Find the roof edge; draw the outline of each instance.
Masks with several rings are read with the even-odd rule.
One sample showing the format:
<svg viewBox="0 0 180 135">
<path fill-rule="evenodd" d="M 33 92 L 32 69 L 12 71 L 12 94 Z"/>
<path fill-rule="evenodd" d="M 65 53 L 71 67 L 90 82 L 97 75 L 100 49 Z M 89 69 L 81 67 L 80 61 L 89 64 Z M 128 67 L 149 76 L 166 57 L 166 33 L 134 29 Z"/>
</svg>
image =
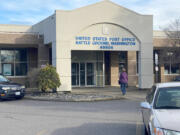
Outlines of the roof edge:
<svg viewBox="0 0 180 135">
<path fill-rule="evenodd" d="M 124 9 L 135 14 L 143 16 L 154 16 L 152 15 L 146 14 L 148 15 L 144 14 L 141 14 L 137 12 L 127 8 L 118 4 L 113 2 L 110 0 L 103 0 L 98 2 L 97 2 L 93 4 L 88 5 L 74 9 L 70 10 L 55 10 L 55 12 L 71 12 L 83 9 L 89 7 L 90 7 L 104 3 L 110 3 L 116 6 Z"/>
</svg>

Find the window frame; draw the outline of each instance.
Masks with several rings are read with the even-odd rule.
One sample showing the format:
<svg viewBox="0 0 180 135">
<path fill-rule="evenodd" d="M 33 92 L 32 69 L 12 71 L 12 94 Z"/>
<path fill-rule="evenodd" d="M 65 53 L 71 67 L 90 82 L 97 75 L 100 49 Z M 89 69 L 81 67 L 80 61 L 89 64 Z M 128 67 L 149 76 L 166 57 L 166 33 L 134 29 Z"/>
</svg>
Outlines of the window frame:
<svg viewBox="0 0 180 135">
<path fill-rule="evenodd" d="M 165 63 L 164 66 L 164 70 L 165 72 L 165 65 L 169 66 L 168 67 L 169 73 L 166 73 L 164 72 L 164 75 L 179 75 L 180 73 L 180 71 L 179 72 L 179 73 L 172 73 L 172 69 L 173 65 L 176 65 L 174 64 L 178 65 L 177 64 L 180 65 L 179 63 Z M 178 69 L 180 70 L 180 67 Z"/>
<path fill-rule="evenodd" d="M 5 64 L 12 64 L 13 72 L 13 74 L 11 75 L 5 75 L 7 78 L 22 77 L 26 77 L 28 72 L 29 65 L 28 58 L 28 49 L 26 48 L 12 48 L 14 49 L 10 48 L 3 48 L 1 49 L 0 50 L 0 62 L 1 66 L 0 67 L 1 67 L 0 71 L 3 76 L 4 74 L 3 73 L 3 69 L 2 65 Z M 13 51 L 13 61 L 11 62 L 2 62 L 1 59 L 2 58 L 1 53 L 3 51 Z M 24 75 L 16 75 L 16 64 L 25 64 L 27 69 L 26 70 L 26 74 Z M 20 50 L 25 50 L 26 52 L 26 61 L 17 61 L 16 58 L 16 53 L 14 52 L 18 51 L 22 51 Z"/>
</svg>

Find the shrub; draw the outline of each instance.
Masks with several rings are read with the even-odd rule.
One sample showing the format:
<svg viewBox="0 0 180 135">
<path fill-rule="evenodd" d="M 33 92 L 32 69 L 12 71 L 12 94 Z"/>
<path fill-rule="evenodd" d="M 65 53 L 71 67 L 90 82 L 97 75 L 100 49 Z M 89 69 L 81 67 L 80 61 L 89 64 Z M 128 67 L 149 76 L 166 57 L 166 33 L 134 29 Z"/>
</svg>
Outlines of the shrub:
<svg viewBox="0 0 180 135">
<path fill-rule="evenodd" d="M 26 87 L 33 88 L 37 88 L 38 86 L 38 76 L 40 69 L 38 68 L 34 68 L 30 70 L 27 74 L 27 76 Z"/>
<path fill-rule="evenodd" d="M 38 77 L 38 88 L 44 92 L 46 92 L 51 90 L 55 91 L 54 90 L 61 85 L 58 73 L 56 72 L 56 68 L 50 65 L 47 65 L 41 69 L 40 70 Z"/>
</svg>

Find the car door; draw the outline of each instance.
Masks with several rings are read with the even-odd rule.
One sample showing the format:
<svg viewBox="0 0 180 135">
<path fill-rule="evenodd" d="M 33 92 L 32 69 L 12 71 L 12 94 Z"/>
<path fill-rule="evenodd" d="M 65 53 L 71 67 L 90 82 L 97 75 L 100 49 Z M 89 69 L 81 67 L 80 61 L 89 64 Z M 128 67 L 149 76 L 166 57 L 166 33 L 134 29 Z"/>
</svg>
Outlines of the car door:
<svg viewBox="0 0 180 135">
<path fill-rule="evenodd" d="M 148 127 L 148 126 L 150 119 L 152 111 L 152 109 L 142 109 L 144 123 L 146 127 L 147 129 Z M 146 101 L 147 102 L 151 105 L 152 105 L 153 100 L 156 89 L 156 86 L 154 86 L 150 89 L 152 90 L 147 94 Z"/>
</svg>

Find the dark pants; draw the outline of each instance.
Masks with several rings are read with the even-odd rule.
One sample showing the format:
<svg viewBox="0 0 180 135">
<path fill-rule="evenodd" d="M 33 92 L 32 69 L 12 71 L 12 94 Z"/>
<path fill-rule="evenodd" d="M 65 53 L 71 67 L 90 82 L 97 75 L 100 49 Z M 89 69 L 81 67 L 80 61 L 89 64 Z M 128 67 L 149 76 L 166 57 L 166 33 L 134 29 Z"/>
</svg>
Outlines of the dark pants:
<svg viewBox="0 0 180 135">
<path fill-rule="evenodd" d="M 126 93 L 126 85 L 128 84 L 124 83 L 121 83 L 121 90 L 123 95 L 127 94 Z"/>
</svg>

